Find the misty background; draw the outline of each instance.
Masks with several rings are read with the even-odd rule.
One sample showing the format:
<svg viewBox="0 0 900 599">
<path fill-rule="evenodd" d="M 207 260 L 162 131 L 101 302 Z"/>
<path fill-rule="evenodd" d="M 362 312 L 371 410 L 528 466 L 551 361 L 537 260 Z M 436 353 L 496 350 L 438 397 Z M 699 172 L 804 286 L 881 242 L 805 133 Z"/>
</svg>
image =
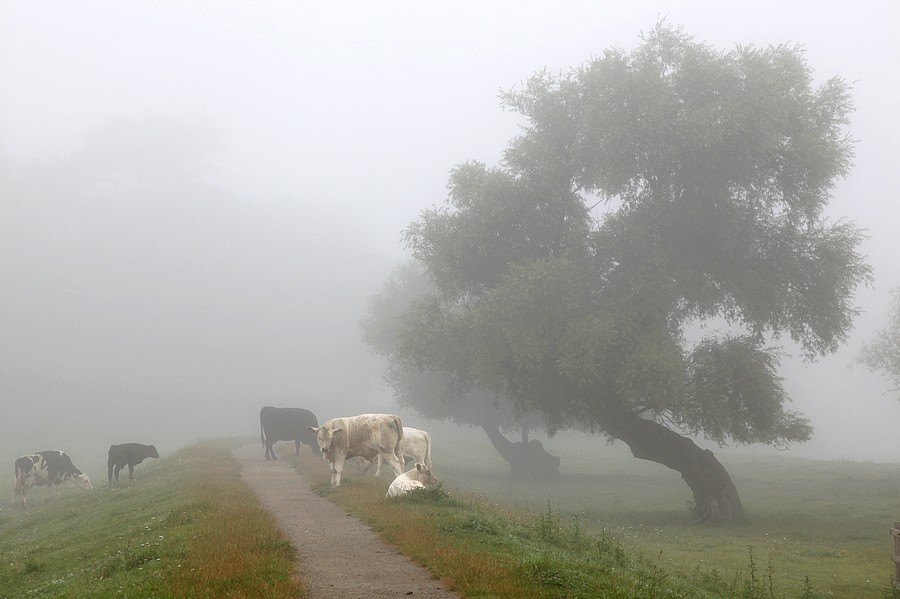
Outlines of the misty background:
<svg viewBox="0 0 900 599">
<path fill-rule="evenodd" d="M 852 173 L 836 187 L 828 215 L 857 223 L 870 237 L 860 248 L 874 268 L 875 285 L 856 294 L 862 312 L 850 341 L 835 354 L 809 365 L 790 344 L 781 369 L 794 409 L 811 418 L 814 440 L 791 448 L 790 455 L 857 460 L 899 461 L 900 403 L 883 377 L 851 364 L 861 346 L 885 325 L 890 289 L 900 285 L 900 244 L 898 84 L 900 5 L 895 2 L 401 2 L 355 3 L 82 2 L 0 2 L 0 467 L 23 453 L 54 448 L 104 457 L 109 444 L 130 441 L 154 443 L 164 455 L 199 438 L 257 434 L 261 405 L 307 407 L 324 419 L 371 411 L 398 411 L 382 377 L 383 364 L 361 344 L 359 325 L 369 298 L 407 256 L 400 233 L 424 209 L 443 202 L 450 168 L 469 159 L 495 164 L 518 128 L 518 117 L 499 108 L 498 92 L 519 85 L 537 70 L 568 71 L 613 45 L 629 49 L 662 18 L 716 48 L 787 43 L 803 45 L 817 83 L 837 75 L 852 83 L 855 112 L 849 132 L 857 142 Z M 546 444 L 549 450 L 576 435 L 564 434 Z M 606 447 L 600 437 L 590 441 L 599 454 Z M 409 414 L 412 426 L 427 423 Z"/>
</svg>

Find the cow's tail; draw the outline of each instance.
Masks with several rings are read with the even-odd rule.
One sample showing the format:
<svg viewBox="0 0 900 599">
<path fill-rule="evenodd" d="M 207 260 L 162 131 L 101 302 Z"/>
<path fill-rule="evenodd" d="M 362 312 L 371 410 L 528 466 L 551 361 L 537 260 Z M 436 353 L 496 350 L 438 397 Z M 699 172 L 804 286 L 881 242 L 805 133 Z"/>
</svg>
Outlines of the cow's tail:
<svg viewBox="0 0 900 599">
<path fill-rule="evenodd" d="M 431 444 L 432 444 L 430 435 L 427 431 L 424 436 L 426 441 L 425 462 L 426 467 L 430 470 L 432 469 Z"/>
<path fill-rule="evenodd" d="M 260 417 L 260 426 L 261 442 L 264 448 L 265 446 L 266 448 L 266 442 L 264 434 L 263 421 L 262 411 L 261 410 Z M 268 456 L 267 454 L 267 458 L 268 460 Z"/>
<path fill-rule="evenodd" d="M 398 459 L 401 467 L 401 472 L 403 471 L 403 467 L 405 463 L 402 450 L 403 428 L 401 419 L 397 416 L 392 416 L 392 420 L 398 434 L 397 437 L 397 441 L 395 445 L 394 452 Z"/>
</svg>

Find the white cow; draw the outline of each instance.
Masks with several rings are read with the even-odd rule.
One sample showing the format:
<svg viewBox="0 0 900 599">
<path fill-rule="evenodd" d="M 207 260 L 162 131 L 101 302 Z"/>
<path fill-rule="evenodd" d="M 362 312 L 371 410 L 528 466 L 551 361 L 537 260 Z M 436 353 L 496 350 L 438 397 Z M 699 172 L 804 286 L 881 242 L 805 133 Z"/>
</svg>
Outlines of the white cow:
<svg viewBox="0 0 900 599">
<path fill-rule="evenodd" d="M 411 427 L 403 426 L 403 438 L 401 442 L 401 457 L 405 460 L 410 460 L 414 463 L 421 463 L 431 470 L 432 466 L 431 450 L 432 444 L 430 434 L 426 431 Z M 357 458 L 361 462 L 360 469 L 360 473 L 365 473 L 370 469 L 372 462 L 368 461 L 363 458 Z M 377 465 L 375 476 L 376 478 L 381 474 L 382 462 L 380 455 L 376 457 Z"/>
<path fill-rule="evenodd" d="M 11 504 L 15 503 L 17 497 L 21 497 L 23 506 L 27 507 L 27 494 L 32 486 L 48 486 L 47 499 L 58 494 L 58 487 L 67 480 L 72 480 L 80 489 L 89 490 L 93 488 L 89 477 L 75 466 L 69 456 L 64 451 L 52 450 L 25 455 L 15 460 L 15 472 L 14 489 Z"/>
<path fill-rule="evenodd" d="M 402 420 L 397 415 L 387 414 L 365 414 L 346 418 L 336 418 L 329 420 L 319 427 L 307 427 L 316 434 L 317 442 L 325 458 L 331 465 L 331 484 L 336 487 L 340 485 L 341 475 L 346 460 L 355 457 L 361 457 L 371 461 L 377 457 L 384 459 L 392 468 L 396 476 L 402 473 L 403 460 L 400 451 L 400 445 L 403 438 Z"/>
<path fill-rule="evenodd" d="M 431 469 L 420 463 L 416 463 L 415 468 L 396 477 L 389 487 L 385 498 L 395 498 L 409 493 L 418 488 L 423 488 L 427 485 L 434 485 L 438 482 Z"/>
</svg>

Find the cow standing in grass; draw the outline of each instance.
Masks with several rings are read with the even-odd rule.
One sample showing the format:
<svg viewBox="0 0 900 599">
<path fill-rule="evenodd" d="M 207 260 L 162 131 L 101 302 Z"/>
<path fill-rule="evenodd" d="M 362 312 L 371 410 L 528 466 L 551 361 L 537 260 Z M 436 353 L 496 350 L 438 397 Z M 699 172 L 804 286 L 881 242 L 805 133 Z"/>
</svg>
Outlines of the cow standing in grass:
<svg viewBox="0 0 900 599">
<path fill-rule="evenodd" d="M 264 447 L 266 460 L 278 460 L 272 446 L 278 441 L 294 441 L 295 447 L 295 455 L 299 455 L 299 448 L 301 443 L 309 446 L 314 455 L 320 455 L 315 436 L 309 432 L 309 427 L 318 427 L 317 417 L 309 410 L 301 408 L 281 408 L 269 406 L 265 406 L 260 411 L 261 440 Z"/>
<path fill-rule="evenodd" d="M 395 498 L 409 493 L 416 489 L 436 484 L 438 481 L 431 471 L 431 469 L 420 463 L 416 463 L 415 468 L 396 477 L 389 487 L 385 498 Z"/>
<path fill-rule="evenodd" d="M 402 459 L 412 461 L 413 464 L 418 463 L 424 464 L 427 468 L 432 469 L 432 464 L 431 451 L 432 443 L 430 434 L 426 431 L 411 427 L 403 426 L 403 437 L 401 441 L 401 455 Z M 372 462 L 361 458 L 357 459 L 361 461 L 360 473 L 365 473 L 370 469 Z M 382 466 L 382 460 L 380 455 L 376 458 L 377 466 L 375 474 L 376 478 L 380 475 Z"/>
<path fill-rule="evenodd" d="M 57 495 L 59 486 L 65 481 L 72 480 L 79 488 L 90 491 L 93 487 L 88 476 L 76 467 L 69 456 L 64 452 L 57 450 L 48 450 L 22 456 L 15 461 L 15 473 L 14 488 L 11 504 L 15 503 L 17 497 L 21 497 L 23 506 L 27 507 L 27 494 L 32 486 L 49 486 L 46 500 Z"/>
<path fill-rule="evenodd" d="M 403 438 L 403 429 L 400 417 L 392 414 L 364 414 L 345 418 L 336 418 L 329 420 L 320 427 L 308 427 L 316 435 L 317 443 L 325 458 L 331 465 L 331 484 L 335 487 L 339 486 L 345 461 L 350 458 L 361 457 L 371 461 L 380 455 L 392 468 L 396 476 L 402 473 L 403 458 L 401 454 L 400 445 Z"/>
<path fill-rule="evenodd" d="M 147 458 L 159 458 L 159 454 L 155 446 L 136 443 L 126 443 L 110 446 L 108 454 L 108 480 L 110 485 L 114 476 L 117 484 L 119 481 L 119 471 L 127 465 L 128 469 L 128 478 L 130 482 L 134 480 L 133 472 L 136 465 L 139 464 Z"/>
</svg>

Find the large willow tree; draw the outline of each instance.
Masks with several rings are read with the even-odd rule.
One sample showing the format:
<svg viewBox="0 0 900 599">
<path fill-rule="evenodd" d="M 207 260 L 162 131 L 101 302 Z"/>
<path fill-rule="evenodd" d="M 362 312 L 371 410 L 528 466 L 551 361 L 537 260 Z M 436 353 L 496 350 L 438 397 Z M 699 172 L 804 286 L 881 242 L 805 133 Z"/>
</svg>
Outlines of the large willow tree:
<svg viewBox="0 0 900 599">
<path fill-rule="evenodd" d="M 828 221 L 823 213 L 836 180 L 848 174 L 853 146 L 845 131 L 851 107 L 847 86 L 838 78 L 816 86 L 801 50 L 785 46 L 717 51 L 661 23 L 631 52 L 613 48 L 566 75 L 537 74 L 520 89 L 504 94 L 504 105 L 527 118 L 522 134 L 511 142 L 501 166 L 465 163 L 452 171 L 447 205 L 424 212 L 406 231 L 408 243 L 438 291 L 404 310 L 392 356 L 394 364 L 441 373 L 463 386 L 510 399 L 521 413 L 543 413 L 548 431 L 576 423 L 628 444 L 634 456 L 660 463 L 679 472 L 692 491 L 697 516 L 706 522 L 740 518 L 744 510 L 731 478 L 712 452 L 697 445 L 691 437 L 726 443 L 783 445 L 811 437 L 808 420 L 786 409 L 787 397 L 778 374 L 778 338 L 794 339 L 808 360 L 834 351 L 847 335 L 856 311 L 852 303 L 855 287 L 869 280 L 870 270 L 856 251 L 862 235 L 852 224 Z"/>
</svg>

